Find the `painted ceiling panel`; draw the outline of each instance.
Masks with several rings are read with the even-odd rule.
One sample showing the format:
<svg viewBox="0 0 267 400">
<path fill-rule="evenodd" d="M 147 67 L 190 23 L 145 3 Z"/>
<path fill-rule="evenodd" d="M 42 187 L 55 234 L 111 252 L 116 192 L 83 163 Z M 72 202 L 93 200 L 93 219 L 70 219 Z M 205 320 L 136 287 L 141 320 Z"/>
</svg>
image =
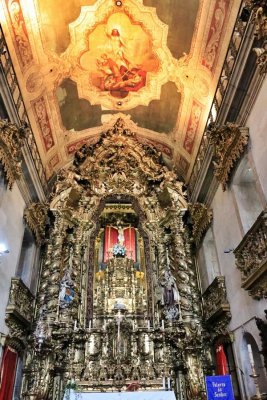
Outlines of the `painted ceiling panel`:
<svg viewBox="0 0 267 400">
<path fill-rule="evenodd" d="M 4 31 L 41 156 L 48 179 L 73 157 L 73 152 L 86 142 L 95 142 L 101 131 L 108 129 L 118 116 L 124 118 L 130 129 L 135 131 L 141 141 L 155 145 L 186 177 L 190 173 L 204 128 L 240 3 L 240 0 L 96 0 L 0 0 L 0 20 Z"/>
</svg>

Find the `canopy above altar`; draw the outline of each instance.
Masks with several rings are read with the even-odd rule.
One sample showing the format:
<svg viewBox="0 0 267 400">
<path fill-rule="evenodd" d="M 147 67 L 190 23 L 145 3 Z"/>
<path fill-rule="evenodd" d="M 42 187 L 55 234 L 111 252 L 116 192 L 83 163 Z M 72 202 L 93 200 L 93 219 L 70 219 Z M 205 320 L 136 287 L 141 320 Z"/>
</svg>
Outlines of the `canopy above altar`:
<svg viewBox="0 0 267 400">
<path fill-rule="evenodd" d="M 102 393 L 90 392 L 84 393 L 71 390 L 70 395 L 66 396 L 65 394 L 64 400 L 68 399 L 69 400 L 76 400 L 78 395 L 78 400 L 177 400 L 173 391 L 147 391 L 125 392 L 114 392 Z"/>
</svg>

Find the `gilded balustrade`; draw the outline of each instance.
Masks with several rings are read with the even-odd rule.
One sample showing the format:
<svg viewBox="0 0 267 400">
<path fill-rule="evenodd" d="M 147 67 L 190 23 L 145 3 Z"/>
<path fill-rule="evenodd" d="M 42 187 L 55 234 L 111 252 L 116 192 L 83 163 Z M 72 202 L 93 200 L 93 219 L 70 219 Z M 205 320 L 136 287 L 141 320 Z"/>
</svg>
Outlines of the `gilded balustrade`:
<svg viewBox="0 0 267 400">
<path fill-rule="evenodd" d="M 228 324 L 231 318 L 230 305 L 227 298 L 227 294 L 224 276 L 216 276 L 214 280 L 206 290 L 202 296 L 203 300 L 203 304 L 205 320 L 207 325 L 211 327 L 213 334 L 217 335 L 226 333 L 225 332 Z"/>
<path fill-rule="evenodd" d="M 244 237 L 234 252 L 236 259 L 236 266 L 241 272 L 242 288 L 249 291 L 249 294 L 256 299 L 267 298 L 267 232 L 266 225 L 267 211 L 265 208 L 259 216 L 254 224 Z"/>
<path fill-rule="evenodd" d="M 17 347 L 19 351 L 23 347 L 26 340 L 26 337 L 30 328 L 33 316 L 34 304 L 34 296 L 20 278 L 14 276 L 11 280 L 10 290 L 8 303 L 6 309 L 6 323 L 9 328 L 9 336 L 8 334 L 9 343 L 13 342 L 13 347 Z"/>
</svg>

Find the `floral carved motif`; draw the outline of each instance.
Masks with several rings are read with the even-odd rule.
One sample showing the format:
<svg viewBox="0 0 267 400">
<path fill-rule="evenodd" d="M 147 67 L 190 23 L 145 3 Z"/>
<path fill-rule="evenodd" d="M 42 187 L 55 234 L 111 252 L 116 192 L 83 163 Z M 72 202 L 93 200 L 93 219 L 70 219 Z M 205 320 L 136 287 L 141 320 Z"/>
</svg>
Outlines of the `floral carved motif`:
<svg viewBox="0 0 267 400">
<path fill-rule="evenodd" d="M 261 75 L 266 74 L 267 70 L 267 0 L 248 0 L 246 5 L 249 10 L 251 10 L 251 20 L 255 26 L 255 34 L 256 38 L 260 41 L 259 47 L 254 48 L 257 58 L 256 64 L 258 65 L 258 68 Z"/>
<path fill-rule="evenodd" d="M 188 124 L 183 146 L 187 151 L 190 154 L 192 154 L 193 149 L 196 135 L 198 130 L 200 120 L 203 109 L 203 106 L 195 100 L 194 99 L 192 106 L 192 108 Z"/>
<path fill-rule="evenodd" d="M 44 238 L 45 228 L 45 223 L 47 215 L 48 207 L 46 204 L 38 203 L 33 203 L 27 207 L 24 212 L 24 217 L 27 223 L 34 234 L 37 242 L 39 244 L 41 244 Z"/>
<path fill-rule="evenodd" d="M 20 278 L 15 278 L 15 277 L 11 279 L 11 284 L 10 289 L 9 298 L 6 310 L 6 323 L 9 328 L 10 332 L 9 331 L 10 340 L 17 342 L 24 342 L 26 338 L 31 322 L 33 315 L 34 297 L 26 286 L 21 280 Z"/>
<path fill-rule="evenodd" d="M 21 174 L 21 166 L 22 152 L 23 140 L 25 136 L 25 128 L 19 128 L 14 124 L 12 124 L 5 120 L 0 120 L 0 162 L 2 163 L 4 170 L 9 189 L 11 189 L 15 181 L 20 178 Z"/>
<path fill-rule="evenodd" d="M 247 233 L 239 245 L 234 252 L 236 259 L 236 266 L 241 271 L 242 283 L 243 288 L 249 291 L 249 294 L 256 299 L 267 297 L 267 243 L 266 238 L 267 232 L 266 225 L 267 213 L 265 209 L 260 215 L 252 227 Z"/>
<path fill-rule="evenodd" d="M 33 111 L 34 111 L 37 122 L 38 120 L 38 125 L 42 138 L 46 153 L 47 152 L 55 145 L 49 116 L 47 109 L 46 101 L 43 95 L 37 99 L 33 101 L 32 102 Z"/>
<path fill-rule="evenodd" d="M 207 231 L 208 227 L 212 221 L 212 211 L 207 208 L 204 204 L 200 203 L 196 203 L 194 204 L 190 204 L 189 207 L 189 211 L 191 215 L 193 222 L 193 234 L 194 240 L 197 246 L 198 246 L 205 232 Z"/>
<path fill-rule="evenodd" d="M 218 0 L 215 5 L 211 24 L 207 42 L 205 50 L 202 61 L 202 65 L 206 66 L 209 70 L 213 70 L 216 64 L 215 63 L 218 48 L 222 37 L 222 33 L 225 20 L 227 14 L 228 4 L 225 0 Z"/>
<path fill-rule="evenodd" d="M 256 63 L 258 66 L 259 71 L 261 75 L 262 75 L 266 74 L 267 70 L 267 38 L 266 36 L 266 40 L 263 44 L 263 47 L 255 48 L 253 49 L 255 52 L 257 56 L 257 60 Z"/>
<path fill-rule="evenodd" d="M 21 6 L 20 1 L 16 0 L 9 0 L 11 1 L 6 1 L 9 15 L 12 24 L 12 28 L 14 36 L 14 40 L 17 53 L 20 64 L 23 70 L 31 65 L 33 61 L 33 56 L 29 40 L 29 38 Z"/>
<path fill-rule="evenodd" d="M 212 124 L 209 128 L 208 134 L 210 138 L 211 143 L 214 147 L 214 173 L 220 183 L 222 184 L 223 190 L 226 190 L 226 185 L 230 179 L 231 173 L 236 164 L 245 150 L 247 144 L 249 136 L 247 128 L 242 128 L 234 124 L 229 123 L 222 126 L 217 126 Z"/>
<path fill-rule="evenodd" d="M 216 336 L 227 333 L 227 326 L 231 318 L 230 305 L 227 298 L 227 295 L 224 276 L 217 276 L 203 294 L 203 298 L 204 314 L 207 326 L 211 329 L 212 336 L 216 337 Z"/>
<path fill-rule="evenodd" d="M 252 11 L 252 21 L 254 22 L 255 26 L 255 34 L 258 39 L 266 38 L 267 34 L 267 1 L 265 0 L 248 0 L 246 3 L 246 7 Z"/>
</svg>

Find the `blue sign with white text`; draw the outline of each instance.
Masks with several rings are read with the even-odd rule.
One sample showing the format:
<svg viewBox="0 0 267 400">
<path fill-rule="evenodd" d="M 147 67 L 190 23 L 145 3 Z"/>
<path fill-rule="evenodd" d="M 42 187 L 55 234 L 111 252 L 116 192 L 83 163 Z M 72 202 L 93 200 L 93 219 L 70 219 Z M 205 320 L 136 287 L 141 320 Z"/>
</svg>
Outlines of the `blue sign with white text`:
<svg viewBox="0 0 267 400">
<path fill-rule="evenodd" d="M 229 375 L 225 375 L 221 376 L 206 376 L 206 380 L 207 396 L 208 400 L 234 400 L 234 396 L 232 387 L 231 376 Z"/>
</svg>

